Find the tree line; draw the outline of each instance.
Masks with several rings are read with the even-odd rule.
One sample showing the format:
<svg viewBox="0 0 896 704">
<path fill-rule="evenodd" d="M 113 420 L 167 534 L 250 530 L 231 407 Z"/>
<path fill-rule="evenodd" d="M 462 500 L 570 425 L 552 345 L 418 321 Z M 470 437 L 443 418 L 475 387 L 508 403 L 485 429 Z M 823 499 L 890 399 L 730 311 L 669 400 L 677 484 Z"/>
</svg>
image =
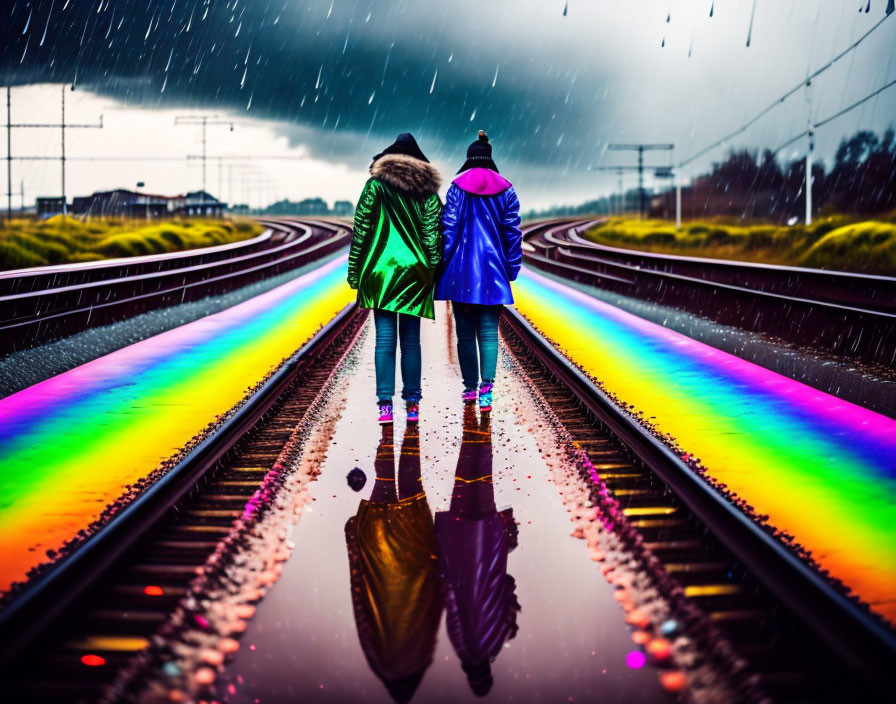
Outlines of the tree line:
<svg viewBox="0 0 896 704">
<path fill-rule="evenodd" d="M 724 160 L 714 163 L 709 171 L 694 178 L 691 185 L 682 189 L 687 217 L 723 215 L 766 218 L 783 221 L 795 216 L 801 216 L 805 209 L 805 157 L 781 164 L 772 150 L 757 151 L 744 148 L 730 151 Z M 841 140 L 829 169 L 821 159 L 812 163 L 812 198 L 814 212 L 872 215 L 896 210 L 896 134 L 891 126 L 881 136 L 870 130 L 861 130 Z M 629 189 L 623 198 L 618 194 L 588 201 L 579 205 L 559 205 L 544 211 L 527 213 L 527 217 L 555 217 L 585 214 L 607 214 L 619 212 L 621 202 L 626 203 L 626 212 L 636 212 L 638 205 L 638 189 Z M 651 216 L 674 216 L 674 192 L 670 189 L 656 194 L 651 200 Z"/>
</svg>

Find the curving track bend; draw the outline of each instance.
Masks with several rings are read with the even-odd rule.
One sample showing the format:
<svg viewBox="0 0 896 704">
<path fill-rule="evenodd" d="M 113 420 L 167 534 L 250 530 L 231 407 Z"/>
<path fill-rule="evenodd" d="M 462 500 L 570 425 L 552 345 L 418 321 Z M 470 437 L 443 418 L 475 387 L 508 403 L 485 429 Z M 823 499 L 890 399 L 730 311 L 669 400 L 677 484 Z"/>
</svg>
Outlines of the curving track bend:
<svg viewBox="0 0 896 704">
<path fill-rule="evenodd" d="M 360 623 L 356 564 L 342 528 L 359 504 L 342 477 L 355 464 L 366 471 L 370 485 L 417 472 L 433 510 L 453 511 L 452 497 L 472 485 L 514 507 L 520 547 L 505 558 L 522 611 L 491 667 L 495 700 L 615 697 L 630 701 L 659 701 L 683 685 L 683 700 L 836 701 L 886 688 L 887 665 L 896 655 L 893 631 L 815 569 L 808 557 L 759 524 L 736 493 L 729 492 L 662 431 L 660 413 L 653 428 L 606 384 L 605 371 L 617 371 L 610 346 L 598 367 L 585 355 L 591 328 L 584 324 L 578 346 L 569 343 L 563 317 L 588 322 L 595 314 L 575 291 L 526 271 L 517 284 L 519 313 L 508 313 L 502 328 L 504 354 L 496 408 L 490 419 L 463 416 L 458 399 L 451 318 L 443 307 L 434 326 L 425 326 L 424 348 L 429 386 L 419 431 L 397 424 L 394 441 L 372 426 L 371 340 L 364 315 L 350 305 L 296 352 L 306 335 L 294 335 L 291 355 L 267 350 L 268 366 L 257 369 L 258 385 L 171 463 L 58 561 L 17 592 L 0 613 L 6 680 L 20 698 L 37 701 L 103 701 L 205 698 L 234 701 L 296 696 L 334 701 L 346 696 L 384 702 L 397 692 L 384 658 Z M 351 299 L 341 282 L 341 259 L 266 295 L 208 335 L 208 379 L 225 379 L 214 359 L 236 365 L 252 341 L 276 339 L 276 322 L 290 304 L 310 332 Z M 471 698 L 454 635 L 428 628 L 426 639 L 414 641 L 425 662 L 415 684 L 422 702 Z M 15 433 L 40 433 L 53 421 L 23 418 Z M 397 473 L 381 463 L 401 438 Z M 267 313 L 272 328 L 251 327 Z M 204 373 L 192 357 L 182 368 Z M 637 361 L 638 349 L 630 346 L 622 350 Z M 213 385 L 192 392 L 214 395 Z M 656 332 L 640 327 L 643 340 Z"/>
</svg>

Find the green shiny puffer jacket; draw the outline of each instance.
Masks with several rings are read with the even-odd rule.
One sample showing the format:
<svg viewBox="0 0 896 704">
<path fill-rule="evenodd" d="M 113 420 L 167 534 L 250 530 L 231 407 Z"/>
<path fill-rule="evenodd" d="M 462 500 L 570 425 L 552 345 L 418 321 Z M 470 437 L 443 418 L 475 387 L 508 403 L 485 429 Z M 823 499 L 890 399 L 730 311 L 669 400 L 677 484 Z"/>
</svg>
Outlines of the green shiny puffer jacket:
<svg viewBox="0 0 896 704">
<path fill-rule="evenodd" d="M 441 202 L 437 194 L 440 183 L 439 173 L 431 164 L 405 155 L 391 154 L 381 157 L 370 166 L 371 178 L 367 181 L 355 211 L 353 236 L 349 256 L 347 281 L 351 287 L 358 290 L 358 302 L 361 307 L 379 309 L 434 319 L 433 296 L 434 275 L 441 256 L 440 227 Z"/>
</svg>

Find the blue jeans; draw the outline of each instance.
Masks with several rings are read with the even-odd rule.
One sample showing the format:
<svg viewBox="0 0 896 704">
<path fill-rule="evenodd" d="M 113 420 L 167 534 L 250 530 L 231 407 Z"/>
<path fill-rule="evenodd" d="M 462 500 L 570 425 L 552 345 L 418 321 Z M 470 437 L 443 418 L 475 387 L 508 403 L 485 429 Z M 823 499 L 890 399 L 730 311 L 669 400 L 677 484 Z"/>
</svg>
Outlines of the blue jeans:
<svg viewBox="0 0 896 704">
<path fill-rule="evenodd" d="M 454 314 L 458 356 L 465 390 L 473 390 L 478 388 L 481 374 L 481 383 L 493 383 L 496 374 L 498 347 L 498 324 L 503 305 L 485 305 L 458 303 L 451 303 Z"/>
<path fill-rule="evenodd" d="M 391 404 L 395 390 L 396 340 L 400 341 L 401 357 L 401 370 L 403 386 L 402 398 L 410 402 L 418 402 L 422 396 L 421 381 L 420 317 L 376 309 L 373 311 L 376 331 L 375 353 L 376 387 L 378 404 Z"/>
</svg>

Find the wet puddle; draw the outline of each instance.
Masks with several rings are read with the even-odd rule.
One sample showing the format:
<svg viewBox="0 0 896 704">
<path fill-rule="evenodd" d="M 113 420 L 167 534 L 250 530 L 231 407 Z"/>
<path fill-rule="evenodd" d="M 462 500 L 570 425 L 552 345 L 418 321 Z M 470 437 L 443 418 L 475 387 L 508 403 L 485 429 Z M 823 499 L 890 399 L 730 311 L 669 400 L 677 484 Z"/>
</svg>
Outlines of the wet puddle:
<svg viewBox="0 0 896 704">
<path fill-rule="evenodd" d="M 570 537 L 572 525 L 548 466 L 524 420 L 524 382 L 504 369 L 500 371 L 491 422 L 462 407 L 450 326 L 442 308 L 437 323 L 423 325 L 424 393 L 419 431 L 406 427 L 399 409 L 394 430 L 381 431 L 375 422 L 372 333 L 362 341 L 354 367 L 343 375 L 322 414 L 336 419 L 319 477 L 308 483 L 300 520 L 283 537 L 293 552 L 240 639 L 240 649 L 217 679 L 218 697 L 230 702 L 319 701 L 392 701 L 451 702 L 484 696 L 493 701 L 669 701 L 657 682 L 657 671 L 630 654 L 637 650 L 611 586 L 596 568 L 582 542 Z M 351 482 L 365 485 L 356 493 L 346 477 L 357 466 Z"/>
</svg>

